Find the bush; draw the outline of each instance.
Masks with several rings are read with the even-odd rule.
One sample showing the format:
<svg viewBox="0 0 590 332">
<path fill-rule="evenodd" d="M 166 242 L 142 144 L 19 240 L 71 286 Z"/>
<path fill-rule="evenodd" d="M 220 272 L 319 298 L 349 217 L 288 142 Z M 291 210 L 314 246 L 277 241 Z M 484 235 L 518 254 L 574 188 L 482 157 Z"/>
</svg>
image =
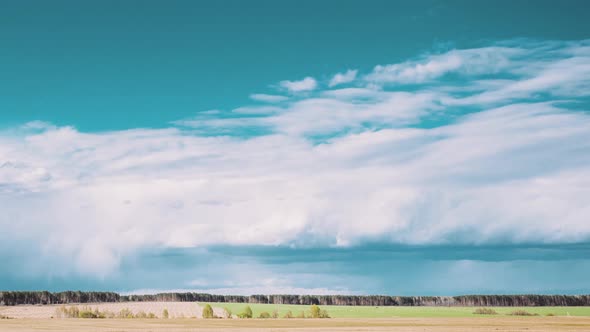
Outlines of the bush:
<svg viewBox="0 0 590 332">
<path fill-rule="evenodd" d="M 154 313 L 146 313 L 142 311 L 138 312 L 135 316 L 132 311 L 126 308 L 122 309 L 119 313 L 116 313 L 109 311 L 100 312 L 97 307 L 93 310 L 89 307 L 79 307 L 75 306 L 69 307 L 62 306 L 58 308 L 57 307 L 55 315 L 58 318 L 77 318 L 88 319 L 121 318 L 158 318 Z"/>
<path fill-rule="evenodd" d="M 80 308 L 76 306 L 67 307 L 62 305 L 61 307 L 57 308 L 55 312 L 55 317 L 60 318 L 81 318 L 88 319 L 101 318 L 99 319 L 108 318 L 114 318 L 115 314 L 111 312 L 107 311 L 101 313 L 97 308 L 93 310 L 89 307 L 82 307 Z"/>
<path fill-rule="evenodd" d="M 57 307 L 55 315 L 59 318 L 78 318 L 80 312 L 78 308 L 73 306 L 71 307 L 62 306 L 58 308 Z"/>
<path fill-rule="evenodd" d="M 301 311 L 297 316 L 297 318 L 306 318 L 305 316 L 305 312 L 303 311 Z"/>
<path fill-rule="evenodd" d="M 116 314 L 114 312 L 108 311 L 104 311 L 106 312 L 102 313 L 104 316 L 104 318 L 116 318 Z"/>
<path fill-rule="evenodd" d="M 98 315 L 97 315 L 93 312 L 89 310 L 83 310 L 79 312 L 78 318 L 98 318 Z"/>
<path fill-rule="evenodd" d="M 499 314 L 493 309 L 489 308 L 477 308 L 473 313 L 473 314 L 480 315 L 495 315 Z"/>
<path fill-rule="evenodd" d="M 253 316 L 253 314 L 251 308 L 248 306 L 246 306 L 243 312 L 238 315 L 239 318 L 252 318 Z"/>
<path fill-rule="evenodd" d="M 66 310 L 65 306 L 61 306 L 58 308 L 56 308 L 55 312 L 55 316 L 58 318 L 68 318 L 65 315 L 66 311 L 67 313 L 67 308 Z"/>
<path fill-rule="evenodd" d="M 85 319 L 106 318 L 108 313 L 102 313 L 97 309 L 93 310 L 89 307 L 85 307 L 79 308 L 75 306 L 68 307 L 62 306 L 56 309 L 55 316 L 59 318 L 81 318 Z"/>
<path fill-rule="evenodd" d="M 259 318 L 267 319 L 272 317 L 271 316 L 268 312 L 261 312 L 259 316 Z"/>
<path fill-rule="evenodd" d="M 225 307 L 224 310 L 224 318 L 231 319 L 232 317 L 232 312 L 229 308 Z"/>
<path fill-rule="evenodd" d="M 206 304 L 204 308 L 203 307 L 202 316 L 203 318 L 208 319 L 215 318 L 214 314 L 213 309 L 209 304 Z"/>
<path fill-rule="evenodd" d="M 555 316 L 555 314 L 551 313 L 547 313 L 546 316 Z"/>
<path fill-rule="evenodd" d="M 311 315 L 310 313 L 311 318 L 320 318 L 320 307 L 314 304 L 312 305 L 311 306 Z"/>
<path fill-rule="evenodd" d="M 134 314 L 133 313 L 130 309 L 126 308 L 122 309 L 121 309 L 117 315 L 117 318 L 135 318 Z"/>
<path fill-rule="evenodd" d="M 104 319 L 105 318 L 113 318 L 114 316 L 115 315 L 108 311 L 103 312 L 99 311 L 97 307 L 94 311 L 94 313 L 96 316 L 96 318 Z"/>
<path fill-rule="evenodd" d="M 139 311 L 135 316 L 135 318 L 139 318 L 143 319 L 147 318 L 147 314 L 143 311 Z"/>
<path fill-rule="evenodd" d="M 535 316 L 539 314 L 534 314 L 526 311 L 524 310 L 516 310 L 512 312 L 508 315 L 519 316 Z"/>
<path fill-rule="evenodd" d="M 165 308 L 162 313 L 162 318 L 167 319 L 169 318 L 169 313 L 167 309 Z"/>
<path fill-rule="evenodd" d="M 293 315 L 291 311 L 289 310 L 283 317 L 283 318 L 287 318 L 288 319 L 293 318 Z"/>
<path fill-rule="evenodd" d="M 279 314 L 277 310 L 274 310 L 272 313 L 272 318 L 276 319 L 279 318 Z"/>
<path fill-rule="evenodd" d="M 76 318 L 79 317 L 79 309 L 76 307 L 70 307 L 66 312 L 66 317 L 72 318 Z"/>
<path fill-rule="evenodd" d="M 320 309 L 319 318 L 330 318 L 330 317 L 327 311 L 322 309 L 321 311 Z"/>
</svg>

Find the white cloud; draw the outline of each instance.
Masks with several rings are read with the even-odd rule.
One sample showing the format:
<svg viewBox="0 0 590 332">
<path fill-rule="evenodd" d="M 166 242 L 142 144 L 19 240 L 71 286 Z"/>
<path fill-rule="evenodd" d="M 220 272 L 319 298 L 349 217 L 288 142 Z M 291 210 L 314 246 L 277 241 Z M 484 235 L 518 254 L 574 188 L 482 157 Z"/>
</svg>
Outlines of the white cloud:
<svg viewBox="0 0 590 332">
<path fill-rule="evenodd" d="M 266 102 L 271 103 L 275 103 L 288 100 L 288 97 L 279 95 L 261 94 L 251 94 L 250 97 L 252 100 Z"/>
<path fill-rule="evenodd" d="M 23 266 L 43 267 L 50 275 L 77 272 L 93 275 L 116 271 L 122 259 L 145 247 L 188 247 L 221 244 L 238 245 L 351 246 L 368 240 L 415 244 L 452 243 L 564 243 L 590 240 L 590 225 L 585 218 L 590 214 L 590 115 L 570 110 L 554 101 L 588 95 L 586 75 L 589 62 L 583 51 L 569 45 L 569 51 L 560 56 L 533 53 L 533 69 L 512 71 L 527 64 L 512 58 L 500 65 L 512 74 L 508 84 L 485 82 L 456 96 L 456 86 L 431 87 L 411 92 L 369 88 L 353 88 L 325 91 L 281 105 L 247 106 L 232 111 L 237 117 L 229 119 L 210 117 L 182 121 L 183 125 L 217 133 L 237 131 L 243 126 L 264 126 L 272 129 L 272 133 L 241 138 L 226 136 L 195 135 L 191 128 L 143 129 L 84 134 L 74 128 L 35 124 L 0 133 L 0 227 L 4 237 L 0 249 L 5 255 L 19 251 Z M 435 66 L 407 71 L 393 70 L 396 82 L 433 79 L 443 72 Z M 484 108 L 469 115 L 457 111 L 456 104 L 471 106 Z M 492 107 L 476 99 L 494 93 Z M 308 135 L 327 135 L 320 145 Z M 536 96 L 540 91 L 551 97 L 540 103 Z M 474 63 L 497 58 L 477 55 Z M 481 69 L 459 69 L 477 76 Z M 419 126 L 423 118 L 438 124 Z M 514 101 L 514 90 L 525 100 Z M 520 83 L 520 90 L 509 86 Z"/>
<path fill-rule="evenodd" d="M 357 75 L 358 70 L 348 70 L 344 73 L 338 73 L 333 76 L 329 83 L 329 87 L 333 87 L 337 85 L 348 83 L 354 81 Z"/>
<path fill-rule="evenodd" d="M 346 136 L 321 145 L 313 145 L 305 139 L 278 135 L 245 140 L 187 136 L 175 130 L 141 130 L 100 134 L 85 134 L 61 128 L 30 136 L 17 143 L 1 142 L 18 165 L 27 165 L 10 176 L 20 181 L 2 182 L 5 192 L 0 200 L 3 215 L 0 225 L 5 233 L 19 243 L 23 233 L 14 223 L 27 228 L 26 237 L 33 237 L 47 259 L 74 262 L 77 269 L 89 273 L 115 270 L 120 258 L 146 246 L 185 247 L 218 244 L 297 244 L 352 245 L 364 239 L 382 239 L 403 243 L 487 243 L 500 241 L 521 242 L 573 242 L 590 239 L 590 226 L 583 217 L 589 214 L 590 180 L 590 120 L 585 114 L 568 114 L 547 104 L 525 104 L 483 112 L 454 125 L 432 129 L 391 129 Z M 26 176 L 29 169 L 43 169 L 52 176 L 48 181 Z M 32 193 L 28 188 L 44 188 Z"/>
<path fill-rule="evenodd" d="M 388 94 L 382 90 L 367 88 L 341 88 L 339 89 L 327 90 L 322 92 L 321 95 L 327 97 L 337 99 L 351 100 L 358 99 L 362 99 L 373 100 L 380 97 L 384 97 Z"/>
<path fill-rule="evenodd" d="M 438 102 L 445 97 L 433 92 L 417 93 L 376 91 L 368 89 L 340 89 L 323 92 L 320 97 L 315 98 L 311 97 L 298 100 L 282 106 L 258 106 L 239 108 L 232 112 L 236 114 L 257 115 L 271 115 L 271 116 L 219 118 L 195 118 L 175 122 L 175 124 L 191 127 L 204 132 L 213 132 L 217 134 L 225 132 L 237 132 L 241 129 L 254 127 L 267 129 L 279 134 L 284 134 L 293 136 L 322 134 L 327 135 L 343 131 L 359 132 L 373 126 L 400 126 L 418 122 L 420 118 L 440 108 Z"/>
<path fill-rule="evenodd" d="M 310 91 L 315 90 L 317 86 L 317 81 L 312 77 L 306 77 L 299 81 L 290 81 L 286 80 L 279 83 L 281 87 L 288 90 L 288 91 L 293 93 Z"/>
<path fill-rule="evenodd" d="M 417 61 L 410 61 L 398 64 L 382 65 L 376 66 L 372 72 L 364 77 L 366 81 L 379 83 L 424 83 L 438 78 L 448 73 L 453 72 L 472 75 L 479 74 L 494 73 L 507 68 L 511 67 L 510 57 L 521 56 L 527 52 L 518 48 L 496 47 L 487 47 L 487 48 L 460 50 L 453 50 L 443 54 L 437 55 L 432 55 Z"/>
</svg>

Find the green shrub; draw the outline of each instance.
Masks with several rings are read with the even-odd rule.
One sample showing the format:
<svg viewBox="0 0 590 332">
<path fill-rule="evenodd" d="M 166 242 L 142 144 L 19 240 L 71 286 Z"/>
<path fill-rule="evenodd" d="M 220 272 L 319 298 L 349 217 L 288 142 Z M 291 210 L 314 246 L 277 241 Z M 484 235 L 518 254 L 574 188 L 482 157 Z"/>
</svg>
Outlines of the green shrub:
<svg viewBox="0 0 590 332">
<path fill-rule="evenodd" d="M 279 318 L 279 314 L 277 310 L 274 310 L 272 313 L 271 317 L 275 319 Z"/>
<path fill-rule="evenodd" d="M 330 318 L 330 317 L 327 311 L 323 309 L 321 311 L 320 309 L 319 318 Z"/>
<path fill-rule="evenodd" d="M 305 312 L 303 311 L 301 311 L 297 316 L 296 318 L 306 318 L 305 316 Z"/>
<path fill-rule="evenodd" d="M 489 308 L 476 308 L 478 309 L 474 310 L 473 314 L 480 315 L 495 315 L 499 314 L 493 309 Z"/>
<path fill-rule="evenodd" d="M 206 304 L 203 309 L 202 313 L 202 317 L 206 319 L 210 319 L 215 317 L 214 315 L 213 308 L 208 304 Z"/>
<path fill-rule="evenodd" d="M 169 313 L 167 309 L 168 308 L 165 308 L 162 313 L 162 318 L 167 319 L 169 318 Z"/>
<path fill-rule="evenodd" d="M 312 305 L 311 306 L 311 312 L 310 314 L 311 318 L 320 318 L 320 307 L 314 304 Z"/>
<path fill-rule="evenodd" d="M 518 316 L 535 316 L 539 314 L 534 314 L 526 311 L 524 310 L 514 310 L 516 311 L 512 311 L 509 315 Z"/>
<path fill-rule="evenodd" d="M 69 307 L 62 306 L 56 309 L 55 316 L 59 318 L 79 318 L 88 319 L 121 318 L 158 318 L 154 313 L 146 313 L 143 311 L 138 312 L 135 316 L 132 311 L 126 308 L 122 309 L 117 313 L 109 311 L 100 312 L 96 307 L 93 311 L 92 308 L 86 306 L 82 307 L 73 306 Z M 165 315 L 167 315 L 167 310 L 165 310 Z"/>
<path fill-rule="evenodd" d="M 555 314 L 551 313 L 547 313 L 546 316 L 555 316 Z"/>
<path fill-rule="evenodd" d="M 115 318 L 116 315 L 113 312 L 109 311 L 104 311 L 102 312 L 98 310 L 98 308 L 97 307 L 94 311 L 96 318 L 104 319 L 105 318 Z"/>
<path fill-rule="evenodd" d="M 232 312 L 229 308 L 225 307 L 224 310 L 224 318 L 231 319 L 232 317 Z"/>
<path fill-rule="evenodd" d="M 93 311 L 92 308 L 86 306 L 82 307 L 72 306 L 71 307 L 61 306 L 55 310 L 55 317 L 60 318 L 80 318 L 89 319 L 98 318 L 102 319 L 107 318 L 115 318 L 116 316 L 115 314 L 109 311 L 101 312 L 96 307 Z"/>
<path fill-rule="evenodd" d="M 238 317 L 241 318 L 251 318 L 253 317 L 253 313 L 251 308 L 248 306 L 247 305 L 244 309 L 244 311 L 239 314 Z"/>
<path fill-rule="evenodd" d="M 266 312 L 261 312 L 259 316 L 259 318 L 267 319 L 272 317 L 271 316 L 270 313 Z"/>
<path fill-rule="evenodd" d="M 288 319 L 293 318 L 293 315 L 291 311 L 289 311 L 291 310 L 287 311 L 283 317 L 284 318 Z"/>
<path fill-rule="evenodd" d="M 79 312 L 78 318 L 98 318 L 98 317 L 94 312 L 87 310 L 83 310 Z"/>
</svg>

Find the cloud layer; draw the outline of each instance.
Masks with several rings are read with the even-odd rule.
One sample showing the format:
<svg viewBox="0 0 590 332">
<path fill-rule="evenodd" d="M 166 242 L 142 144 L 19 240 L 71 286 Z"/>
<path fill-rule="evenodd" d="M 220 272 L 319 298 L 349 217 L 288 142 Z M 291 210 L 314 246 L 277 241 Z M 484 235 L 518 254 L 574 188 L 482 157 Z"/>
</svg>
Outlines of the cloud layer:
<svg viewBox="0 0 590 332">
<path fill-rule="evenodd" d="M 324 82 L 308 77 L 301 81 L 281 81 L 279 87 L 294 94 L 292 100 L 269 94 L 252 94 L 252 99 L 277 104 L 257 106 L 247 105 L 236 110 L 203 114 L 176 122 L 165 129 L 139 129 L 94 133 L 37 122 L 6 130 L 0 136 L 0 199 L 1 255 L 10 262 L 20 259 L 17 270 L 45 269 L 56 275 L 79 273 L 105 276 L 116 271 L 124 258 L 149 247 L 182 248 L 221 245 L 282 245 L 296 247 L 354 246 L 369 242 L 427 245 L 431 244 L 574 243 L 590 240 L 590 119 L 587 102 L 590 92 L 590 45 L 587 41 L 534 43 L 521 41 L 431 55 L 401 63 L 376 66 L 370 73 L 346 72 Z M 347 83 L 344 88 L 328 88 Z"/>
</svg>

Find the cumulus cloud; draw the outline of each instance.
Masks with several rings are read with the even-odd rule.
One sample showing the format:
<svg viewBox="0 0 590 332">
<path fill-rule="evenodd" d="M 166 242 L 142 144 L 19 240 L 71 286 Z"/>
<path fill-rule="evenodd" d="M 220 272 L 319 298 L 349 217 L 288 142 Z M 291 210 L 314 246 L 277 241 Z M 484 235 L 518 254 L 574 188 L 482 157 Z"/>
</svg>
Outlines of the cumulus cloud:
<svg viewBox="0 0 590 332">
<path fill-rule="evenodd" d="M 315 90 L 317 86 L 317 81 L 312 77 L 306 77 L 299 81 L 293 81 L 285 80 L 280 82 L 279 85 L 290 92 L 294 93 L 299 92 L 303 92 Z"/>
<path fill-rule="evenodd" d="M 558 52 L 545 53 L 521 47 L 483 56 L 480 50 L 451 51 L 448 57 L 469 54 L 456 65 L 421 67 L 404 65 L 411 70 L 391 69 L 381 83 L 430 81 L 452 70 L 474 79 L 406 92 L 377 88 L 352 88 L 323 91 L 280 105 L 246 106 L 233 113 L 233 118 L 213 117 L 184 121 L 181 127 L 86 133 L 73 128 L 34 124 L 0 133 L 0 203 L 1 253 L 11 256 L 22 243 L 35 243 L 35 248 L 24 250 L 23 266 L 42 257 L 50 271 L 94 274 L 116 271 L 122 259 L 145 247 L 181 248 L 216 245 L 352 246 L 369 241 L 409 244 L 573 243 L 590 240 L 590 225 L 585 218 L 590 212 L 590 115 L 567 107 L 561 98 L 587 97 L 589 78 L 565 67 L 564 60 L 584 74 L 590 61 L 582 43 L 561 45 Z M 527 94 L 502 93 L 510 85 L 480 82 L 499 78 L 478 76 L 497 72 L 500 76 L 510 73 L 513 84 L 522 83 Z M 245 125 L 266 127 L 270 130 L 242 137 L 212 134 L 236 131 Z M 564 89 L 553 89 L 541 101 L 535 91 L 548 92 L 547 81 L 555 80 Z M 534 55 L 529 70 L 522 70 L 521 52 Z M 455 89 L 473 82 L 478 87 L 457 93 Z M 481 104 L 479 99 L 494 93 L 493 103 Z M 470 68 L 490 62 L 490 69 Z M 541 83 L 525 83 L 543 76 Z"/>
<path fill-rule="evenodd" d="M 283 101 L 288 100 L 288 97 L 279 95 L 261 94 L 251 94 L 250 97 L 252 100 L 264 102 L 273 103 L 279 102 Z"/>
<path fill-rule="evenodd" d="M 333 87 L 337 85 L 348 83 L 354 81 L 357 75 L 358 70 L 348 70 L 344 73 L 338 73 L 333 76 L 329 83 L 329 87 Z"/>
</svg>

